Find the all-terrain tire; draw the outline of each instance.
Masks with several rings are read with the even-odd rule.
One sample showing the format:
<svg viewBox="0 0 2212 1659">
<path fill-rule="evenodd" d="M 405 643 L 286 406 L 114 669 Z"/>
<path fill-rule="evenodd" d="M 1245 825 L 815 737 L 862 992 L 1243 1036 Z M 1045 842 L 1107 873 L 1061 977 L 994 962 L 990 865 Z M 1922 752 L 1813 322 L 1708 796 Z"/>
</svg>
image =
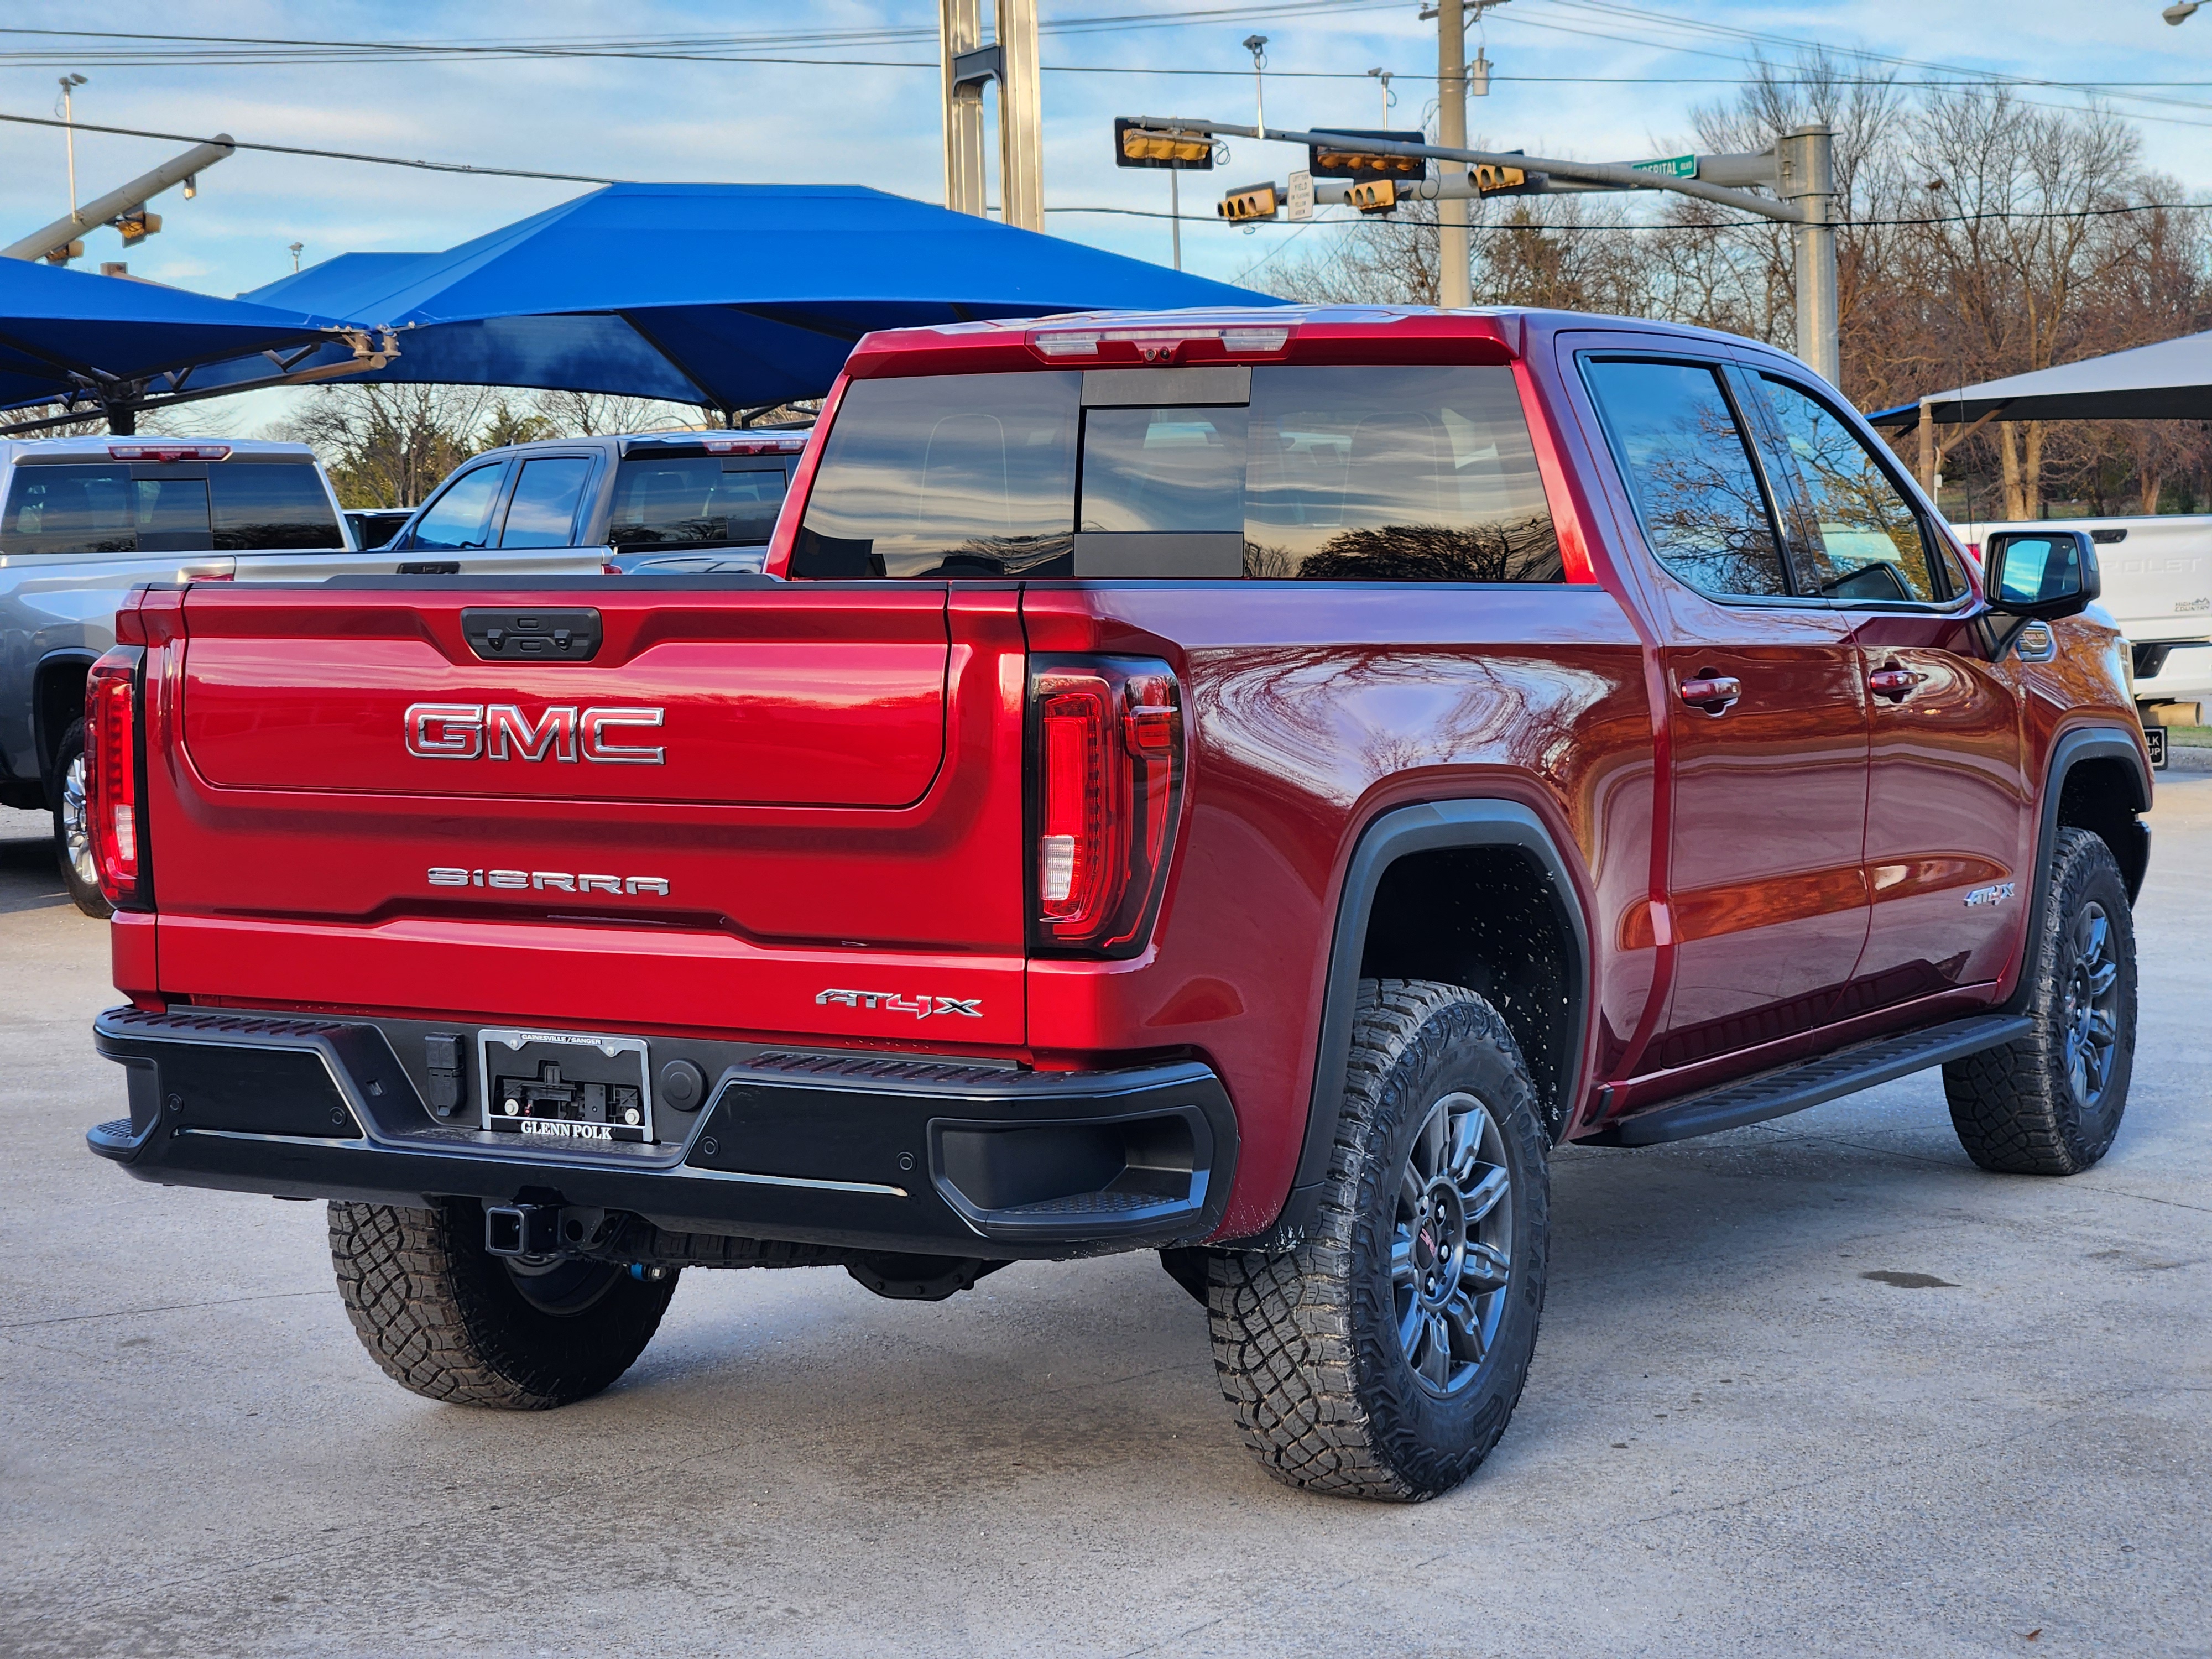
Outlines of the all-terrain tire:
<svg viewBox="0 0 2212 1659">
<path fill-rule="evenodd" d="M 75 720 L 63 737 L 55 759 L 53 823 L 57 861 L 70 896 L 82 913 L 98 918 L 107 918 L 113 910 L 101 892 L 91 859 L 88 822 L 86 817 L 83 721 Z"/>
<path fill-rule="evenodd" d="M 2124 1110 L 2136 1026 L 2136 968 L 2130 906 L 2118 867 L 2106 843 L 2088 831 L 2063 826 L 2058 830 L 2047 900 L 2023 969 L 2029 984 L 2026 1011 L 2034 1022 L 2032 1031 L 2008 1045 L 1949 1063 L 1944 1066 L 1945 1092 L 1959 1139 L 1975 1164 L 1990 1171 L 2057 1176 L 2076 1174 L 2097 1164 L 2113 1143 Z"/>
<path fill-rule="evenodd" d="M 645 1349 L 667 1307 L 678 1274 L 640 1278 L 621 1265 L 577 1263 L 547 1269 L 540 1283 L 523 1279 L 484 1249 L 483 1210 L 474 1200 L 457 1200 L 427 1209 L 342 1202 L 329 1205 L 329 1237 L 340 1293 L 357 1335 L 386 1374 L 413 1392 L 434 1400 L 513 1410 L 544 1410 L 588 1397 L 611 1385 Z"/>
<path fill-rule="evenodd" d="M 1548 1146 L 1539 1099 L 1516 1041 L 1498 1012 L 1474 993 L 1445 983 L 1388 980 L 1361 982 L 1347 1078 L 1317 1217 L 1307 1237 L 1280 1253 L 1216 1251 L 1209 1255 L 1209 1322 L 1219 1377 L 1249 1445 L 1270 1475 L 1321 1494 L 1416 1502 L 1448 1492 L 1469 1476 L 1498 1441 L 1521 1394 L 1536 1340 L 1546 1283 Z M 1492 1189 L 1503 1169 L 1507 1214 L 1488 1245 L 1464 1245 L 1461 1273 L 1476 1272 L 1477 1250 L 1504 1243 L 1510 1262 L 1476 1280 L 1444 1270 L 1459 1287 L 1499 1279 L 1500 1287 L 1466 1306 L 1492 1328 L 1477 1360 L 1453 1350 L 1465 1331 L 1415 1317 L 1423 1291 L 1445 1281 L 1404 1274 L 1423 1235 L 1408 1219 L 1430 1213 L 1422 1184 L 1425 1140 L 1439 1110 L 1455 1145 L 1472 1097 L 1486 1120 L 1472 1185 Z M 1443 1373 L 1425 1382 L 1417 1363 Z M 1498 1221 L 1495 1196 L 1482 1225 Z M 1456 1213 L 1474 1215 L 1480 1197 Z"/>
</svg>

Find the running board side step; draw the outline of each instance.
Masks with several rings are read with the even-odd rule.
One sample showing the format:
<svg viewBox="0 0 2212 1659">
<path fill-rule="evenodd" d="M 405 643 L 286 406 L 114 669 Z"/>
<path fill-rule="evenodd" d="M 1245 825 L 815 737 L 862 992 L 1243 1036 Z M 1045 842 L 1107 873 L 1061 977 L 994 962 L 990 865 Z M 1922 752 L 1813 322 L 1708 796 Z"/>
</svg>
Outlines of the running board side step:
<svg viewBox="0 0 2212 1659">
<path fill-rule="evenodd" d="M 1583 1139 L 1588 1146 L 1638 1146 L 1672 1142 L 1784 1116 L 2019 1039 L 2033 1028 L 2027 1016 L 1984 1015 L 1863 1043 L 1648 1110 Z"/>
</svg>

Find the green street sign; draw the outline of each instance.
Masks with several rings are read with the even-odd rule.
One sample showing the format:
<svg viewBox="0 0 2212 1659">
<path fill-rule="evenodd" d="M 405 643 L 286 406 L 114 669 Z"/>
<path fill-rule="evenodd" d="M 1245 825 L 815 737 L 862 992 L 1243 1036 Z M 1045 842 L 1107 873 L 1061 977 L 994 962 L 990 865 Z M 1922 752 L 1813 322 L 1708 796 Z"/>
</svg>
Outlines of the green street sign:
<svg viewBox="0 0 2212 1659">
<path fill-rule="evenodd" d="M 1693 154 L 1640 161 L 1631 164 L 1634 170 L 1652 173 L 1679 179 L 1695 179 L 1698 173 L 1697 159 Z"/>
</svg>

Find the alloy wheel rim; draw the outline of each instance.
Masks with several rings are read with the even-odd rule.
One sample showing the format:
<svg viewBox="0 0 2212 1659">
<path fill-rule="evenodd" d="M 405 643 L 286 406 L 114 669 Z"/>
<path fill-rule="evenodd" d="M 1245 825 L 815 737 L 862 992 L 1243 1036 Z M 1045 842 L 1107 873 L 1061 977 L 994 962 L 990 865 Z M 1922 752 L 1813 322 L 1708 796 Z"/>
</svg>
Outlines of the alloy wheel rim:
<svg viewBox="0 0 2212 1659">
<path fill-rule="evenodd" d="M 1453 1092 L 1433 1103 L 1413 1139 L 1395 1196 L 1390 1261 L 1394 1311 L 1401 1352 L 1423 1389 L 1440 1397 L 1455 1394 L 1473 1382 L 1495 1341 L 1510 1279 L 1512 1218 L 1511 1181 L 1500 1127 L 1485 1105 L 1473 1095 Z"/>
<path fill-rule="evenodd" d="M 2076 914 L 2069 929 L 2069 962 L 2060 1019 L 2068 1082 L 2079 1106 L 2087 1110 L 2099 1106 L 2110 1083 L 2118 1029 L 2118 969 L 2113 949 L 2112 921 L 2100 904 L 2089 901 Z"/>
<path fill-rule="evenodd" d="M 64 853 L 72 871 L 80 884 L 88 887 L 97 884 L 98 875 L 90 840 L 86 762 L 82 751 L 73 757 L 64 776 L 61 797 L 61 816 Z"/>
</svg>

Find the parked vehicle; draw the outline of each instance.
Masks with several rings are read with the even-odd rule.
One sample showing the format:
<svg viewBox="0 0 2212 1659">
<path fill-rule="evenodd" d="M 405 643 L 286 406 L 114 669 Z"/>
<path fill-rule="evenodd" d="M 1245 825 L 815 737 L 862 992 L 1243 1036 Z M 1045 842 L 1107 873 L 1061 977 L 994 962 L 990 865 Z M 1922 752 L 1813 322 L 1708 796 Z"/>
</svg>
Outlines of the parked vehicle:
<svg viewBox="0 0 2212 1659">
<path fill-rule="evenodd" d="M 433 1399 L 534 1410 L 605 1389 L 645 1347 L 684 1267 L 839 1266 L 882 1296 L 946 1297 L 1012 1261 L 1149 1249 L 1206 1310 L 1223 1389 L 1265 1468 L 1315 1492 L 1416 1500 L 1465 1479 L 1502 1433 L 1530 1364 L 1547 1281 L 1549 1151 L 1563 1139 L 1639 1147 L 1771 1118 L 1939 1063 L 1959 1139 L 1985 1169 L 2063 1176 L 2094 1164 L 2118 1130 L 2136 1035 L 2131 902 L 2148 862 L 2148 770 L 2087 538 L 2052 530 L 1989 538 L 1987 585 L 1850 406 L 1793 359 L 1730 336 L 1565 313 L 1297 309 L 1059 319 L 872 335 L 850 358 L 760 574 L 688 580 L 151 587 L 93 677 L 94 822 L 125 1006 L 100 1017 L 97 1044 L 125 1068 L 129 1114 L 90 1130 L 91 1148 L 145 1181 L 326 1199 L 340 1293 L 363 1344 L 396 1381 Z"/>
<path fill-rule="evenodd" d="M 2201 714 L 2203 704 L 2212 701 L 2212 515 L 2163 515 L 1960 524 L 1953 528 L 1972 546 L 1993 532 L 2026 532 L 2050 527 L 2087 532 L 2097 546 L 2103 585 L 2102 602 L 2130 643 L 2134 698 L 2155 744 L 2154 759 L 2164 764 L 2162 720 L 2170 714 Z"/>
<path fill-rule="evenodd" d="M 336 573 L 403 574 L 424 568 L 411 562 L 360 554 L 349 539 L 326 477 L 307 446 L 242 439 L 72 439 L 0 441 L 0 805 L 52 813 L 58 859 L 73 900 L 92 915 L 108 914 L 96 882 L 84 806 L 82 712 L 88 668 L 114 641 L 113 612 L 135 586 L 150 580 L 298 580 Z M 588 554 L 472 555 L 470 570 L 597 571 Z M 447 559 L 434 568 L 458 571 L 462 564 Z"/>
<path fill-rule="evenodd" d="M 343 514 L 355 546 L 363 550 L 380 549 L 388 544 L 413 515 L 411 508 L 387 509 L 346 509 Z"/>
<path fill-rule="evenodd" d="M 599 549 L 608 573 L 659 574 L 758 573 L 788 483 L 811 430 L 808 428 L 653 434 L 544 441 L 489 450 L 455 471 L 394 541 L 393 547 L 422 555 L 488 546 Z"/>
</svg>

